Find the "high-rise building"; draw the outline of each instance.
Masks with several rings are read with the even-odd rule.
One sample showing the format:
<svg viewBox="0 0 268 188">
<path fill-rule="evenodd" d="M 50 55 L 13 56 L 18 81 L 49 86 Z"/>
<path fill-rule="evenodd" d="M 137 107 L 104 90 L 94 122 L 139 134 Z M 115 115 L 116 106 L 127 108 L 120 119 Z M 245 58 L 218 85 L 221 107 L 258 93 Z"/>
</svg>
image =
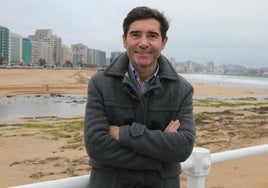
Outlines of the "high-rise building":
<svg viewBox="0 0 268 188">
<path fill-rule="evenodd" d="M 73 61 L 73 57 L 72 50 L 71 48 L 65 45 L 62 45 L 62 52 L 61 65 L 63 65 L 68 61 L 72 62 Z"/>
<path fill-rule="evenodd" d="M 46 64 L 52 64 L 52 58 L 51 47 L 47 42 L 41 41 L 31 41 L 32 43 L 32 55 L 31 60 L 32 58 L 32 64 L 36 66 L 39 66 L 41 61 L 45 61 Z"/>
<path fill-rule="evenodd" d="M 0 25 L 0 64 L 8 64 L 10 56 L 10 32 L 8 28 Z"/>
<path fill-rule="evenodd" d="M 57 35 L 52 35 L 51 38 L 52 42 L 51 40 L 52 44 L 52 59 L 53 57 L 52 61 L 53 61 L 55 65 L 59 65 L 61 63 L 62 53 L 62 42 L 61 38 L 56 36 Z"/>
<path fill-rule="evenodd" d="M 61 50 L 62 43 L 61 38 L 56 36 L 57 35 L 52 35 L 52 30 L 50 29 L 38 29 L 37 31 L 36 29 L 35 35 L 30 35 L 29 37 L 32 41 L 43 42 L 47 43 L 49 50 L 48 55 L 50 56 L 50 54 L 52 58 L 50 61 L 50 57 L 45 58 L 46 59 L 48 60 L 47 63 L 54 65 L 60 64 L 61 62 L 62 48 Z M 34 56 L 36 56 L 35 54 Z"/>
<path fill-rule="evenodd" d="M 93 65 L 101 66 L 105 66 L 106 62 L 106 52 L 100 50 L 92 49 L 88 49 L 88 62 L 86 63 Z"/>
<path fill-rule="evenodd" d="M 23 38 L 22 36 L 15 33 L 11 32 L 10 43 L 10 62 L 13 64 L 18 64 L 22 63 L 22 38 Z"/>
<path fill-rule="evenodd" d="M 73 61 L 72 61 L 74 66 L 76 66 L 80 64 L 87 64 L 88 60 L 88 47 L 83 44 L 79 43 L 80 44 L 74 44 L 71 46 L 73 55 Z"/>
<path fill-rule="evenodd" d="M 22 57 L 23 65 L 30 65 L 32 62 L 32 45 L 31 40 L 27 38 L 23 38 L 22 41 Z"/>
<path fill-rule="evenodd" d="M 38 40 L 46 42 L 50 44 L 51 42 L 52 30 L 50 29 L 38 29 L 35 31 L 35 36 L 37 41 Z"/>
</svg>

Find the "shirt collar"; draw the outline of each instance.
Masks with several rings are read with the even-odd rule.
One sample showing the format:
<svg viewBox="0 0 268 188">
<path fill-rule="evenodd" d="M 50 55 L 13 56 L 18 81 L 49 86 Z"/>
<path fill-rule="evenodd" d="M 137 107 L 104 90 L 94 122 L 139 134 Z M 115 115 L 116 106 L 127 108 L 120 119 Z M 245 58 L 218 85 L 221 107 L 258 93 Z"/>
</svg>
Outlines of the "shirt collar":
<svg viewBox="0 0 268 188">
<path fill-rule="evenodd" d="M 139 75 L 135 69 L 131 62 L 129 62 L 129 68 L 130 72 L 134 74 L 135 76 L 135 78 L 138 82 L 140 78 Z M 154 78 L 158 76 L 159 69 L 159 65 L 157 63 L 157 68 L 153 75 L 151 75 L 148 79 L 144 81 L 146 83 L 151 82 Z"/>
<path fill-rule="evenodd" d="M 153 75 L 151 75 L 148 79 L 144 81 L 142 85 L 137 84 L 139 85 L 143 92 L 147 90 L 153 81 L 158 75 L 159 70 L 159 66 L 157 63 L 157 68 Z M 135 79 L 137 82 L 138 84 L 139 82 L 140 78 L 139 75 L 135 69 L 131 62 L 129 62 L 129 69 L 130 73 L 132 73 L 134 75 Z"/>
</svg>

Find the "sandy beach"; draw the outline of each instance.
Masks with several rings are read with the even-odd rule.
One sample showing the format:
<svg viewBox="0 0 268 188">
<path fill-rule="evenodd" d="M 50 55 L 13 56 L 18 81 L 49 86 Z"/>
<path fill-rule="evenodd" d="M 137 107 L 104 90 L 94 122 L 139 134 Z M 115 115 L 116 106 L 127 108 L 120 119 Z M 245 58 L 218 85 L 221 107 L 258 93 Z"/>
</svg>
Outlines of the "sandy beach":
<svg viewBox="0 0 268 188">
<path fill-rule="evenodd" d="M 83 140 L 83 117 L 72 117 L 60 118 L 56 117 L 30 118 L 15 122 L 1 123 L 1 116 L 0 119 L 0 188 L 49 180 L 89 174 L 91 168 L 87 165 L 88 157 L 85 150 Z M 193 83 L 195 91 L 195 98 L 202 98 L 194 100 L 194 111 L 196 122 L 197 134 L 196 147 L 202 147 L 210 149 L 211 153 L 268 143 L 268 90 L 244 89 L 199 83 Z M 0 97 L 11 97 L 15 95 L 28 94 L 86 94 L 88 79 L 96 72 L 92 70 L 24 69 L 0 69 Z M 268 188 L 268 154 L 254 157 L 213 165 L 209 176 L 206 181 L 206 188 L 231 188 L 235 187 L 252 188 Z M 185 187 L 185 176 L 183 173 L 182 178 L 182 187 Z M 221 99 L 227 95 L 230 99 Z M 256 96 L 265 96 L 260 99 Z"/>
<path fill-rule="evenodd" d="M 46 69 L 0 69 L 0 96 L 11 96 L 19 94 L 35 94 L 58 93 L 64 94 L 69 93 L 73 94 L 77 93 L 82 94 L 86 94 L 87 90 L 87 85 L 88 79 L 96 72 L 92 70 L 80 70 Z M 233 96 L 261 95 L 266 95 L 268 92 L 267 90 L 245 89 L 215 85 L 198 83 L 194 83 L 195 93 L 196 96 L 213 96 L 217 95 L 226 96 L 224 95 Z"/>
</svg>

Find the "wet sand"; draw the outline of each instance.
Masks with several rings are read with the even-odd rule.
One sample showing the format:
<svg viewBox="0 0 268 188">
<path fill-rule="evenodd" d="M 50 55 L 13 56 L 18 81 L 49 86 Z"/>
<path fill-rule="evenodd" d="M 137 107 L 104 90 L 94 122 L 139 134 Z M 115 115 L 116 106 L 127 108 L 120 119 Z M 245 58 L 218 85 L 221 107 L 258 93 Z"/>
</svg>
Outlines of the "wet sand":
<svg viewBox="0 0 268 188">
<path fill-rule="evenodd" d="M 8 126 L 10 128 L 0 129 L 0 187 L 5 187 L 49 180 L 87 174 L 91 173 L 87 163 L 88 158 L 84 147 L 83 138 L 83 117 L 71 117 L 67 118 L 47 117 L 43 118 L 27 119 L 16 122 L 11 122 L 3 124 L 0 123 L 0 127 Z M 195 89 L 195 97 L 201 97 L 210 98 L 205 100 L 195 99 L 194 110 L 197 127 L 197 134 L 196 147 L 202 147 L 210 149 L 213 154 L 215 152 L 268 143 L 268 90 L 243 89 L 198 83 L 193 85 Z M 38 70 L 20 69 L 0 69 L 0 96 L 11 96 L 21 94 L 40 94 L 55 93 L 59 94 L 71 93 L 86 94 L 87 88 L 87 80 L 96 72 L 88 70 L 52 70 L 42 69 Z M 211 188 L 225 188 L 240 187 L 247 188 L 251 187 L 258 188 L 264 188 L 268 187 L 268 154 L 234 161 L 213 165 L 206 182 L 206 187 Z M 185 187 L 185 174 L 182 177 L 182 187 Z M 232 96 L 235 98 L 221 99 L 227 96 Z M 265 96 L 260 98 L 257 96 Z"/>
</svg>

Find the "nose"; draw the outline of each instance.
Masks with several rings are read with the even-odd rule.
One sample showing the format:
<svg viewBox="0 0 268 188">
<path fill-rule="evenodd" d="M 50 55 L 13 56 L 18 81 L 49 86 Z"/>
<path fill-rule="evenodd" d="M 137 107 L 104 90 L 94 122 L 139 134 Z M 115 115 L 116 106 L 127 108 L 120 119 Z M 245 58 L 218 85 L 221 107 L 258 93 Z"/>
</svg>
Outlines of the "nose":
<svg viewBox="0 0 268 188">
<path fill-rule="evenodd" d="M 148 40 L 146 36 L 141 36 L 140 39 L 139 43 L 139 47 L 143 48 L 147 48 L 149 45 L 149 44 Z"/>
</svg>

